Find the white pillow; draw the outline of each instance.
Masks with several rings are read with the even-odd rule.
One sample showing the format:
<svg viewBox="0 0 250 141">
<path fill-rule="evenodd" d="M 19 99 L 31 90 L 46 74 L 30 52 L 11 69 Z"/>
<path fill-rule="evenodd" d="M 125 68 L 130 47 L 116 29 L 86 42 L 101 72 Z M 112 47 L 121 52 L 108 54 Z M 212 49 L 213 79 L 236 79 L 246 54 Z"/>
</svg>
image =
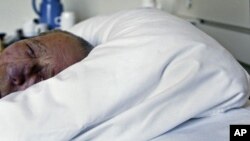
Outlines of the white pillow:
<svg viewBox="0 0 250 141">
<path fill-rule="evenodd" d="M 21 141 L 44 140 L 48 141 L 71 140 L 114 140 L 125 141 L 130 139 L 137 140 L 149 140 L 170 130 L 184 122 L 192 118 L 217 115 L 231 109 L 243 106 L 246 102 L 249 95 L 249 80 L 246 72 L 229 53 L 214 40 L 194 27 L 189 23 L 161 11 L 150 9 L 138 9 L 129 11 L 124 11 L 110 15 L 92 18 L 75 26 L 70 31 L 88 40 L 95 48 L 86 59 L 70 67 L 56 76 L 33 86 L 24 91 L 14 93 L 0 100 L 0 134 L 1 140 Z"/>
</svg>

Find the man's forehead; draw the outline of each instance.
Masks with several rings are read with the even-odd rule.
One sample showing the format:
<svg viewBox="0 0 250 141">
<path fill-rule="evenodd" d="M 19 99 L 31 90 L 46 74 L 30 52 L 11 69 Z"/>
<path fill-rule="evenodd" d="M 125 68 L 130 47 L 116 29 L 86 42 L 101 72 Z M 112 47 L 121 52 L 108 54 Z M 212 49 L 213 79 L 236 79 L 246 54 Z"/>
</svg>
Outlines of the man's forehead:
<svg viewBox="0 0 250 141">
<path fill-rule="evenodd" d="M 33 38 L 39 38 L 39 39 L 43 38 L 47 38 L 52 36 L 55 37 L 60 37 L 58 38 L 65 37 L 69 37 L 70 35 L 63 32 L 58 32 L 60 31 L 54 32 L 53 31 L 51 32 L 43 33 L 36 37 Z"/>
<path fill-rule="evenodd" d="M 37 39 L 35 38 L 29 38 L 31 39 L 24 40 L 24 42 L 27 46 L 38 47 L 36 48 L 41 48 L 45 47 L 44 43 L 43 43 Z"/>
</svg>

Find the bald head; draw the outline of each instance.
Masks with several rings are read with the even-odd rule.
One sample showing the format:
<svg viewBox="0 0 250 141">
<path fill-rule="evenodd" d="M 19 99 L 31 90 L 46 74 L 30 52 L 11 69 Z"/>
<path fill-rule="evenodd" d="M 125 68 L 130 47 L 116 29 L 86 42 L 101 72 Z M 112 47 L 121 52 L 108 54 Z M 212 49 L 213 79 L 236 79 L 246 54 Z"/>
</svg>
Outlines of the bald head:
<svg viewBox="0 0 250 141">
<path fill-rule="evenodd" d="M 67 32 L 57 30 L 55 31 L 49 32 L 33 38 L 22 40 L 11 45 L 4 50 L 0 55 L 0 93 L 1 97 L 5 96 L 11 93 L 16 91 L 23 90 L 34 84 L 52 77 L 68 67 L 73 64 L 85 58 L 89 53 L 92 48 L 90 44 L 83 39 L 72 34 Z"/>
</svg>

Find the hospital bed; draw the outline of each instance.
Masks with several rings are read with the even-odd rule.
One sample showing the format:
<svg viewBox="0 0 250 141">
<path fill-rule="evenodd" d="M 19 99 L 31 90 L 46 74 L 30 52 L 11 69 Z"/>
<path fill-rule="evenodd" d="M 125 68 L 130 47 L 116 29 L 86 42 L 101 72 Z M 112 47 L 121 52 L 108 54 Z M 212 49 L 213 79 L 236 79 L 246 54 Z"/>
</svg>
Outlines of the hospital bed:
<svg viewBox="0 0 250 141">
<path fill-rule="evenodd" d="M 229 126 L 233 124 L 250 124 L 250 108 L 248 100 L 249 94 L 249 76 L 229 52 L 216 41 L 187 22 L 164 12 L 153 9 L 134 9 L 136 10 L 122 11 L 114 14 L 95 17 L 80 23 L 68 31 L 86 39 L 95 47 L 87 58 L 63 71 L 54 77 L 34 85 L 24 91 L 14 93 L 0 100 L 0 135 L 1 141 L 66 141 L 70 140 L 77 141 L 146 141 L 150 140 L 157 141 L 229 141 Z"/>
</svg>

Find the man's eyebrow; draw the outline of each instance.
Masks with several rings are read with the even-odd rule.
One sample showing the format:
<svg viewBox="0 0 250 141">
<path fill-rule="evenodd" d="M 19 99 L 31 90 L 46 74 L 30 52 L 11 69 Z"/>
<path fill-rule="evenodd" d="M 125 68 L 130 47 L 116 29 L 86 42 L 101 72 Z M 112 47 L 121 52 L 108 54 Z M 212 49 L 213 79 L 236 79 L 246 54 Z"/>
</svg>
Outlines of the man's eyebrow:
<svg viewBox="0 0 250 141">
<path fill-rule="evenodd" d="M 28 39 L 24 42 L 27 44 L 30 46 L 31 46 L 38 49 L 40 51 L 38 52 L 45 53 L 46 52 L 46 48 L 45 44 L 44 44 L 38 40 L 33 38 L 29 38 L 31 39 Z"/>
</svg>

